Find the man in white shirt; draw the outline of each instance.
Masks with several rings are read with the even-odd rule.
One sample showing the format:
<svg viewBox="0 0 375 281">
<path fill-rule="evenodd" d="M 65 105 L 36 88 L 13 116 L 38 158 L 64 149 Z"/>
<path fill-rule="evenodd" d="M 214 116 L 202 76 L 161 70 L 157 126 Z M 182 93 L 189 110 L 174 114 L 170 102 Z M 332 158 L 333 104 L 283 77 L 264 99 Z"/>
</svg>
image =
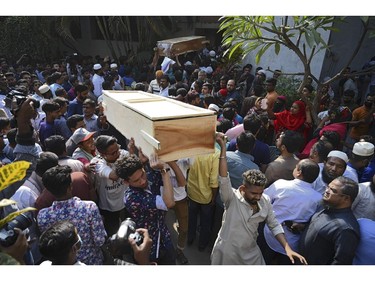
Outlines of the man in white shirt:
<svg viewBox="0 0 375 281">
<path fill-rule="evenodd" d="M 269 196 L 276 219 L 282 224 L 286 238 L 290 246 L 294 251 L 298 250 L 298 244 L 300 236 L 300 231 L 296 226 L 297 223 L 302 225 L 309 221 L 312 216 L 317 210 L 322 199 L 322 195 L 313 189 L 312 185 L 319 173 L 319 168 L 318 164 L 308 159 L 304 159 L 298 162 L 293 172 L 294 180 L 287 180 L 281 179 L 276 181 L 263 192 Z M 262 243 L 260 245 L 263 255 L 267 264 L 280 264 L 291 265 L 290 260 L 285 254 L 285 250 L 283 249 L 266 224 L 264 230 L 264 236 L 260 233 Z"/>
<path fill-rule="evenodd" d="M 93 77 L 92 76 L 92 81 L 94 88 L 93 92 L 96 98 L 100 97 L 103 89 L 102 84 L 104 81 L 104 75 L 101 64 L 95 64 L 93 67 L 95 73 Z"/>
<path fill-rule="evenodd" d="M 128 186 L 124 184 L 123 180 L 116 174 L 115 167 L 115 161 L 130 154 L 127 150 L 121 149 L 119 144 L 117 143 L 117 139 L 111 136 L 102 135 L 96 138 L 95 143 L 96 149 L 100 153 L 89 162 L 91 163 L 95 163 L 95 185 L 99 199 L 98 204 L 100 212 L 103 217 L 104 226 L 107 232 L 108 236 L 110 236 L 117 232 L 121 221 L 127 217 L 124 201 L 124 194 Z"/>
<path fill-rule="evenodd" d="M 159 87 L 160 85 L 160 90 L 159 95 L 165 97 L 169 97 L 169 90 L 170 80 L 168 75 L 164 75 L 160 78 Z"/>
</svg>

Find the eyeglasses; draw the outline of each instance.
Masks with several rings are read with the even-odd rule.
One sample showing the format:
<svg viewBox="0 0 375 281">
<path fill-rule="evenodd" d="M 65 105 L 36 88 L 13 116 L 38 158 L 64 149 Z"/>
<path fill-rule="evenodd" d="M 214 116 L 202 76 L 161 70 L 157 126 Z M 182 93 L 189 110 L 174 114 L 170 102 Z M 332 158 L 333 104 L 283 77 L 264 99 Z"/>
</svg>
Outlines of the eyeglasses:
<svg viewBox="0 0 375 281">
<path fill-rule="evenodd" d="M 78 241 L 74 243 L 72 247 L 75 247 L 76 245 L 78 251 L 81 247 L 82 245 L 82 240 L 79 234 L 77 234 L 78 238 Z"/>
</svg>

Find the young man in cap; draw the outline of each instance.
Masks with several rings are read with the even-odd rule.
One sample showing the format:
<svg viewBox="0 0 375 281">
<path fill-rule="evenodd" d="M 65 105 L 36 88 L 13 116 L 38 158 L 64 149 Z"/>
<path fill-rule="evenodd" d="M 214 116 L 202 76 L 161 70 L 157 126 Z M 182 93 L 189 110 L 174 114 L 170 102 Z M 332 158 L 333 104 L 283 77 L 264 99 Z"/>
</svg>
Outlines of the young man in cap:
<svg viewBox="0 0 375 281">
<path fill-rule="evenodd" d="M 358 142 L 354 144 L 350 158 L 347 164 L 347 171 L 351 174 L 347 176 L 357 182 L 362 182 L 358 180 L 361 179 L 363 173 L 365 168 L 368 166 L 374 154 L 374 146 L 372 143 L 366 142 L 362 141 L 364 142 Z"/>
<path fill-rule="evenodd" d="M 102 89 L 102 84 L 104 81 L 104 72 L 103 72 L 101 64 L 98 63 L 93 66 L 93 69 L 95 73 L 93 77 L 92 76 L 92 81 L 94 88 L 93 92 L 96 98 L 97 98 L 100 96 L 101 96 L 103 88 Z"/>
<path fill-rule="evenodd" d="M 110 73 L 117 77 L 115 80 L 114 90 L 124 90 L 125 88 L 125 83 L 124 81 L 118 73 L 118 67 L 116 63 L 112 63 L 111 65 L 110 63 Z"/>
<path fill-rule="evenodd" d="M 95 132 L 90 132 L 88 131 L 84 128 L 78 128 L 73 134 L 71 138 L 71 140 L 78 146 L 75 150 L 72 155 L 72 158 L 76 159 L 80 161 L 84 164 L 85 168 L 85 171 L 89 172 L 90 171 L 94 169 L 94 165 L 90 165 L 90 161 L 95 157 L 95 153 L 96 149 L 94 142 L 94 136 Z"/>
</svg>

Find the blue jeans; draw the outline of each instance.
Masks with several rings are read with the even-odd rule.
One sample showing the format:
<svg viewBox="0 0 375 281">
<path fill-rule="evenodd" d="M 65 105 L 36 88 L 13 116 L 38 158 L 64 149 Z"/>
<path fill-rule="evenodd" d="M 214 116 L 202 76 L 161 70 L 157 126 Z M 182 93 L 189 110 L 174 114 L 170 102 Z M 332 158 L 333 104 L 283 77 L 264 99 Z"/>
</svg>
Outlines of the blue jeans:
<svg viewBox="0 0 375 281">
<path fill-rule="evenodd" d="M 198 216 L 199 214 L 200 226 L 200 232 L 198 244 L 198 247 L 204 249 L 208 244 L 210 240 L 212 228 L 213 216 L 214 205 L 208 204 L 201 204 L 189 199 L 189 203 L 188 206 L 189 210 L 188 229 L 188 243 L 194 241 L 196 234 L 197 228 Z"/>
</svg>

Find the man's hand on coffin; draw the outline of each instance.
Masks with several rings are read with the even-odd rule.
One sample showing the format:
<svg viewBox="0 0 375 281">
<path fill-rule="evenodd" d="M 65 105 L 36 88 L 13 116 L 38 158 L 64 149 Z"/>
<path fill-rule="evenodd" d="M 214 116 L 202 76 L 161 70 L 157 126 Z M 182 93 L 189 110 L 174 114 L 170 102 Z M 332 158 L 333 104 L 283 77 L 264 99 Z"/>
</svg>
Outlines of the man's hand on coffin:
<svg viewBox="0 0 375 281">
<path fill-rule="evenodd" d="M 150 155 L 150 160 L 149 158 L 151 168 L 155 170 L 161 170 L 165 168 L 166 168 L 166 166 L 165 162 L 161 161 L 158 157 L 156 153 L 155 155 L 154 153 Z"/>
</svg>

